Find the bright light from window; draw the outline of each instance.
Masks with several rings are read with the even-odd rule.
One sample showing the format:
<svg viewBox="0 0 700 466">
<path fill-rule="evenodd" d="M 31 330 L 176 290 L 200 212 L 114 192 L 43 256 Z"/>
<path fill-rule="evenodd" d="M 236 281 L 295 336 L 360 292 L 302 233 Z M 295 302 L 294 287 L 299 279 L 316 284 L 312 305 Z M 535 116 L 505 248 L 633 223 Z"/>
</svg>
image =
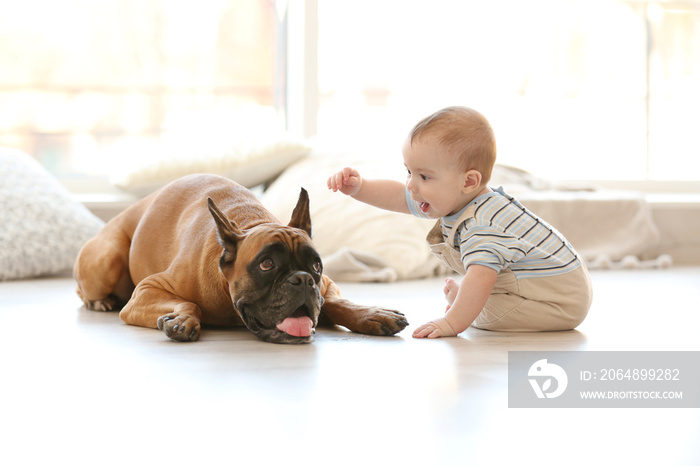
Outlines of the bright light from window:
<svg viewBox="0 0 700 466">
<path fill-rule="evenodd" d="M 553 179 L 700 179 L 700 139 L 693 134 L 700 125 L 700 90 L 700 2 L 663 2 L 647 3 L 606 0 L 578 1 L 574 0 L 385 2 L 358 0 L 351 2 L 319 2 L 319 77 L 321 96 L 318 133 L 334 139 L 358 141 L 364 147 L 393 145 L 395 151 L 387 155 L 397 158 L 403 137 L 419 119 L 446 105 L 467 105 L 488 116 L 497 134 L 500 162 L 515 165 Z"/>
<path fill-rule="evenodd" d="M 234 136 L 247 133 L 249 122 L 260 123 L 260 114 L 266 114 L 265 125 L 272 129 L 283 129 L 284 118 L 278 104 L 279 88 L 277 50 L 278 17 L 274 2 L 267 0 L 202 0 L 195 3 L 188 0 L 60 0 L 27 0 L 20 2 L 4 2 L 0 19 L 0 144 L 17 147 L 33 155 L 58 176 L 106 175 L 129 154 L 119 153 L 127 146 L 137 153 L 138 142 L 157 139 L 166 131 L 184 133 L 216 127 Z M 255 106 L 251 118 L 241 118 L 239 114 Z"/>
</svg>

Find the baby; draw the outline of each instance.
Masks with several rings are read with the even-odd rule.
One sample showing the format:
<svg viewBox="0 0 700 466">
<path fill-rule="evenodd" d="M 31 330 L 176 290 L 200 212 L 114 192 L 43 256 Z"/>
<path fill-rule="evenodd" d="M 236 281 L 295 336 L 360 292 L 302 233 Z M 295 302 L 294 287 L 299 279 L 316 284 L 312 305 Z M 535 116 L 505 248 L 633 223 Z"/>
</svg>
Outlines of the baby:
<svg viewBox="0 0 700 466">
<path fill-rule="evenodd" d="M 454 336 L 466 330 L 470 325 L 480 329 L 504 331 L 552 331 L 573 329 L 583 321 L 591 305 L 592 289 L 588 271 L 574 249 L 558 231 L 529 211 L 500 188 L 490 188 L 488 184 L 496 159 L 496 145 L 494 133 L 487 119 L 477 111 L 464 107 L 448 107 L 425 118 L 412 129 L 403 146 L 403 158 L 407 173 L 406 184 L 391 180 L 363 179 L 355 169 L 345 168 L 329 177 L 328 188 L 380 208 L 438 220 L 426 239 L 433 253 L 455 271 L 463 275 L 460 283 L 449 277 L 443 290 L 448 303 L 445 315 L 418 327 L 412 335 L 417 338 L 433 338 Z"/>
</svg>

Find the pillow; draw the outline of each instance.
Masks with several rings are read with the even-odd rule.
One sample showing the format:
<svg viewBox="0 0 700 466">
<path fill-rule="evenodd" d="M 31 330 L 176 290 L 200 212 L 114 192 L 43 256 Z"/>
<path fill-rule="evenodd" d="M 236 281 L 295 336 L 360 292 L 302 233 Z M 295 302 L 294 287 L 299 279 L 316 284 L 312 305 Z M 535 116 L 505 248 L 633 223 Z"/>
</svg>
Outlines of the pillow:
<svg viewBox="0 0 700 466">
<path fill-rule="evenodd" d="M 0 280 L 27 278 L 56 273 L 71 269 L 82 245 L 102 228 L 104 222 L 92 214 L 83 205 L 72 199 L 71 194 L 34 159 L 19 150 L 0 148 L 0 229 Z"/>
<path fill-rule="evenodd" d="M 227 177 L 249 188 L 272 180 L 294 162 L 306 155 L 310 149 L 306 142 L 286 134 L 249 134 L 244 138 L 232 141 L 228 134 L 208 132 L 195 132 L 199 137 L 195 139 L 177 135 L 168 137 L 163 142 L 143 144 L 138 147 L 132 147 L 124 151 L 122 167 L 110 180 L 113 185 L 126 192 L 143 197 L 180 177 L 195 173 L 210 173 Z"/>
<path fill-rule="evenodd" d="M 346 154 L 331 154 L 315 151 L 310 156 L 288 168 L 261 196 L 263 204 L 283 223 L 288 223 L 302 186 L 309 192 L 314 243 L 324 262 L 324 272 L 331 278 L 338 281 L 383 282 L 398 280 L 417 279 L 446 273 L 446 269 L 438 259 L 433 256 L 425 242 L 425 237 L 436 221 L 421 219 L 409 215 L 386 211 L 367 205 L 341 193 L 334 193 L 327 189 L 326 179 L 332 174 L 346 166 L 352 166 L 368 177 L 392 177 L 402 180 L 405 174 L 399 154 L 396 158 L 385 162 L 378 158 L 357 157 Z"/>
</svg>

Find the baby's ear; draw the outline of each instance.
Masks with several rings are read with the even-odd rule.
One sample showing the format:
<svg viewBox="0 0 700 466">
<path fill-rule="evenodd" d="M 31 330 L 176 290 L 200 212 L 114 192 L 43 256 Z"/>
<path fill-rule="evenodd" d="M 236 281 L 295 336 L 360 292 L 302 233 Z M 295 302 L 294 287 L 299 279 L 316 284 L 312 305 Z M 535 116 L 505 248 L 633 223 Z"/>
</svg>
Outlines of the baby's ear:
<svg viewBox="0 0 700 466">
<path fill-rule="evenodd" d="M 466 191 L 471 191 L 481 186 L 482 174 L 477 170 L 472 169 L 464 173 L 464 182 L 463 189 Z"/>
</svg>

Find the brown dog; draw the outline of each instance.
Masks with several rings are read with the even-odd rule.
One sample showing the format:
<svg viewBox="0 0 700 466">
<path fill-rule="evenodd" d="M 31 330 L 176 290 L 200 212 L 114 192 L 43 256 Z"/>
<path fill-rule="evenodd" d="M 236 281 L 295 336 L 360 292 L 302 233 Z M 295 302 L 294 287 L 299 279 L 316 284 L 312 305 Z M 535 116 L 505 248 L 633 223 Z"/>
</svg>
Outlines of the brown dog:
<svg viewBox="0 0 700 466">
<path fill-rule="evenodd" d="M 288 227 L 283 225 L 265 209 L 251 192 L 228 179 L 211 175 L 192 175 L 177 180 L 133 205 L 109 222 L 97 236 L 86 243 L 80 252 L 74 268 L 78 294 L 88 309 L 105 311 L 122 309 L 119 317 L 128 324 L 161 329 L 172 340 L 190 341 L 199 339 L 201 325 L 232 326 L 243 324 L 263 341 L 279 343 L 309 343 L 321 315 L 355 332 L 376 335 L 393 335 L 409 325 L 400 312 L 354 304 L 341 298 L 338 287 L 322 273 L 321 259 L 312 244 L 308 196 L 303 188 Z"/>
</svg>

